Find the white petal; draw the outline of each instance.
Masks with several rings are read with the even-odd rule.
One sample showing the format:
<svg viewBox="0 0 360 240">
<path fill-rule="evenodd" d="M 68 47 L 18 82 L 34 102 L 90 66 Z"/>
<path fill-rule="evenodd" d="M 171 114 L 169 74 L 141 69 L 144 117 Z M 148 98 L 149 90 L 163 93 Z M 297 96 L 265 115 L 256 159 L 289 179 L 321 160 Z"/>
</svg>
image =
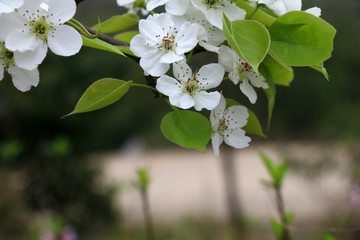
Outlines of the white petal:
<svg viewBox="0 0 360 240">
<path fill-rule="evenodd" d="M 221 95 L 220 101 L 217 107 L 211 111 L 210 117 L 210 121 L 213 127 L 213 129 L 217 129 L 215 130 L 217 131 L 220 119 L 223 118 L 224 113 L 226 105 L 226 103 L 225 98 Z"/>
<path fill-rule="evenodd" d="M 197 45 L 198 41 L 197 37 L 199 30 L 200 27 L 201 29 L 201 26 L 197 24 L 192 24 L 189 22 L 185 22 L 185 23 L 181 25 L 179 30 L 176 36 L 175 35 L 175 40 L 178 45 L 176 49 L 176 53 L 179 55 L 188 52 L 194 48 Z"/>
<path fill-rule="evenodd" d="M 149 11 L 151 11 L 157 7 L 163 5 L 170 0 L 149 0 L 146 6 L 146 9 Z"/>
<path fill-rule="evenodd" d="M 230 21 L 241 20 L 245 19 L 246 13 L 246 11 L 238 7 L 233 3 L 230 3 L 226 1 L 225 3 L 224 1 L 225 6 L 224 10 L 224 14 L 227 16 Z M 222 16 L 221 19 L 222 21 Z"/>
<path fill-rule="evenodd" d="M 177 63 L 174 63 L 173 66 L 173 74 L 175 77 L 177 79 L 181 81 L 185 81 L 190 78 L 192 77 L 192 72 L 191 68 L 187 65 L 185 61 L 181 61 Z"/>
<path fill-rule="evenodd" d="M 140 20 L 139 23 L 139 32 L 143 35 L 146 42 L 152 45 L 154 45 L 160 42 L 160 41 L 156 36 L 161 35 L 159 36 L 163 36 L 164 34 L 164 30 L 157 24 L 151 21 L 144 20 Z"/>
<path fill-rule="evenodd" d="M 187 94 L 182 93 L 180 96 L 180 98 L 176 99 L 177 103 L 177 105 L 176 106 L 180 107 L 178 108 L 186 109 L 190 108 L 194 106 L 195 102 L 193 98 Z M 175 99 L 173 100 L 170 99 L 175 97 L 173 96 L 175 95 L 171 95 L 169 100 L 171 101 L 169 102 L 175 102 Z"/>
<path fill-rule="evenodd" d="M 182 85 L 175 79 L 166 75 L 164 75 L 157 79 L 156 89 L 163 94 L 167 96 L 169 96 L 180 92 L 181 94 L 182 90 Z"/>
<path fill-rule="evenodd" d="M 247 136 L 245 136 L 245 131 L 239 128 L 231 130 L 225 130 L 224 135 L 224 140 L 226 144 L 235 148 L 244 148 L 249 146 L 249 142 L 251 141 L 251 138 Z"/>
<path fill-rule="evenodd" d="M 8 70 L 9 74 L 12 76 L 12 80 L 15 87 L 22 92 L 29 91 L 33 85 L 35 87 L 38 85 L 39 81 L 39 74 L 38 69 L 28 70 L 23 69 L 15 66 L 10 66 Z"/>
<path fill-rule="evenodd" d="M 225 71 L 222 65 L 214 63 L 213 63 L 202 66 L 197 74 L 197 79 L 202 85 L 203 89 L 209 89 L 214 88 L 220 85 L 224 76 L 225 72 Z"/>
<path fill-rule="evenodd" d="M 261 73 L 260 72 L 258 76 L 254 70 L 248 72 L 247 77 L 249 79 L 252 86 L 259 88 L 267 89 L 269 87 L 265 80 L 265 79 Z"/>
<path fill-rule="evenodd" d="M 73 0 L 47 0 L 46 4 L 47 3 L 49 7 L 48 14 L 49 15 L 48 19 L 56 24 L 64 23 L 71 19 L 75 14 L 76 10 L 76 2 Z"/>
<path fill-rule="evenodd" d="M 146 52 L 140 60 L 140 66 L 149 74 L 153 76 L 161 76 L 165 74 L 168 70 L 170 68 L 170 64 L 160 62 L 161 54 L 157 49 L 153 49 L 153 50 Z"/>
<path fill-rule="evenodd" d="M 224 136 L 222 136 L 216 132 L 212 135 L 211 139 L 212 141 L 212 145 L 214 153 L 217 157 L 219 157 L 220 152 L 219 148 L 222 143 L 224 138 L 222 137 Z M 217 131 L 217 130 L 218 129 L 214 130 Z"/>
<path fill-rule="evenodd" d="M 193 96 L 194 100 L 195 100 L 195 104 L 194 106 L 197 111 L 201 111 L 204 108 L 208 110 L 212 110 L 219 104 L 221 95 L 219 92 L 215 91 L 216 92 L 211 92 L 209 93 L 205 91 L 201 91 Z"/>
<path fill-rule="evenodd" d="M 310 8 L 304 11 L 306 12 L 314 15 L 318 17 L 320 17 L 321 13 L 321 9 L 317 7 L 314 7 Z"/>
<path fill-rule="evenodd" d="M 3 13 L 9 13 L 13 11 L 14 11 L 15 8 L 19 8 L 24 2 L 24 0 L 0 0 L 0 14 Z"/>
<path fill-rule="evenodd" d="M 223 9 L 219 8 L 215 9 L 214 8 L 210 8 L 206 11 L 202 13 L 204 13 L 206 18 L 209 22 L 209 23 L 218 28 L 219 28 L 221 31 L 223 27 L 222 18 Z"/>
<path fill-rule="evenodd" d="M 29 70 L 31 70 L 37 68 L 39 64 L 41 64 L 44 59 L 46 56 L 47 52 L 47 48 L 48 48 L 46 44 L 41 44 L 40 46 L 33 51 L 27 51 L 20 53 L 22 52 L 15 51 L 14 54 L 14 60 L 17 66 L 24 69 Z"/>
<path fill-rule="evenodd" d="M 287 12 L 292 11 L 300 11 L 302 7 L 302 0 L 282 0 L 284 5 Z"/>
<path fill-rule="evenodd" d="M 235 59 L 233 54 L 232 52 L 233 50 L 229 47 L 225 45 L 221 45 L 223 46 L 220 46 L 218 57 L 218 61 L 224 68 L 226 72 L 231 72 L 233 71 L 236 59 Z"/>
<path fill-rule="evenodd" d="M 58 55 L 63 56 L 70 56 L 75 54 L 79 52 L 81 48 L 82 44 L 82 39 L 80 34 L 73 28 L 67 25 L 60 25 L 62 26 L 57 26 L 52 36 L 48 35 L 48 45 L 52 52 L 53 52 Z"/>
<path fill-rule="evenodd" d="M 224 117 L 229 129 L 240 128 L 246 125 L 247 124 L 247 120 L 249 116 L 249 114 L 247 108 L 243 106 L 238 105 L 234 105 L 226 109 L 224 113 Z"/>
<path fill-rule="evenodd" d="M 149 51 L 154 50 L 154 48 L 150 46 L 146 45 L 145 39 L 143 35 L 139 34 L 135 36 L 131 39 L 130 45 L 130 49 L 136 56 L 141 57 L 143 56 L 143 54 Z"/>
<path fill-rule="evenodd" d="M 231 81 L 235 84 L 236 84 L 240 81 L 240 77 L 239 73 L 235 67 L 234 70 L 230 72 L 228 76 Z"/>
<path fill-rule="evenodd" d="M 120 6 L 122 6 L 135 2 L 135 0 L 117 0 L 117 4 Z"/>
<path fill-rule="evenodd" d="M 240 88 L 244 95 L 246 95 L 251 103 L 253 104 L 255 103 L 257 99 L 257 95 L 253 87 L 252 87 L 247 79 L 244 79 L 240 85 Z"/>
<path fill-rule="evenodd" d="M 206 50 L 211 52 L 218 53 L 219 51 L 219 47 L 217 47 L 214 45 L 208 43 L 204 41 L 199 41 L 199 45 L 203 47 Z"/>
<path fill-rule="evenodd" d="M 168 63 L 168 64 L 180 61 L 184 59 L 184 55 L 183 54 L 179 56 L 180 55 L 178 55 L 173 52 L 170 52 L 163 54 L 160 60 L 161 63 Z"/>
<path fill-rule="evenodd" d="M 165 8 L 168 13 L 175 15 L 180 16 L 184 15 L 187 9 L 189 4 L 189 0 L 171 0 L 166 3 Z"/>
<path fill-rule="evenodd" d="M 30 33 L 30 31 L 26 31 L 22 32 L 23 31 L 19 29 L 17 30 L 11 31 L 7 36 L 5 40 L 5 42 L 6 48 L 12 51 L 18 51 L 22 52 L 30 50 L 33 50 L 38 47 L 38 45 L 42 44 L 42 41 L 35 36 L 34 34 Z"/>
</svg>

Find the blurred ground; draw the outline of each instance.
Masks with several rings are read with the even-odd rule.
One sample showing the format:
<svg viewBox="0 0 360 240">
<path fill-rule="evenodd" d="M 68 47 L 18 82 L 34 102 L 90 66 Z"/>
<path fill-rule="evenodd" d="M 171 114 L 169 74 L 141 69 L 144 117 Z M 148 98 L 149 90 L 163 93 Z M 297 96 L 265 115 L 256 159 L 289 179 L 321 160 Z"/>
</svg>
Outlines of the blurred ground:
<svg viewBox="0 0 360 240">
<path fill-rule="evenodd" d="M 342 212 L 351 209 L 349 194 L 351 183 L 349 171 L 350 157 L 344 148 L 336 144 L 306 143 L 291 142 L 293 143 L 279 143 L 254 145 L 246 149 L 233 151 L 236 162 L 236 168 L 241 204 L 246 215 L 258 223 L 265 223 L 272 217 L 276 219 L 277 215 L 271 192 L 261 183 L 261 179 L 269 179 L 259 157 L 259 152 L 263 152 L 275 159 L 280 159 L 286 155 L 291 169 L 285 180 L 283 193 L 287 210 L 294 212 L 298 223 L 316 220 L 322 221 L 337 211 Z M 222 222 L 227 219 L 222 171 L 220 159 L 216 158 L 209 148 L 205 154 L 190 150 L 170 150 L 149 152 L 143 151 L 139 148 L 135 148 L 121 153 L 107 154 L 101 157 L 101 167 L 104 174 L 102 181 L 108 184 L 121 184 L 123 187 L 116 201 L 123 214 L 124 222 L 131 224 L 142 222 L 141 204 L 139 194 L 128 183 L 135 179 L 135 170 L 140 167 L 149 167 L 152 178 L 150 189 L 150 199 L 153 216 L 156 222 L 164 224 L 178 221 L 179 217 L 190 216 L 197 219 L 211 219 Z"/>
</svg>

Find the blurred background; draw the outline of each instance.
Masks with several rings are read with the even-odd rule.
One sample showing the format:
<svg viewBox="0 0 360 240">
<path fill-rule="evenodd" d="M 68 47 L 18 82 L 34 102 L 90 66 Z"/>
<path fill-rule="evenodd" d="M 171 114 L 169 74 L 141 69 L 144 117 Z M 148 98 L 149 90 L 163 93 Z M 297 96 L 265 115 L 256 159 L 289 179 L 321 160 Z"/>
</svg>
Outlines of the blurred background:
<svg viewBox="0 0 360 240">
<path fill-rule="evenodd" d="M 221 160 L 214 157 L 210 145 L 205 155 L 189 150 L 183 150 L 166 140 L 162 135 L 159 127 L 161 119 L 171 109 L 165 102 L 154 98 L 153 93 L 145 89 L 132 89 L 117 103 L 98 111 L 61 118 L 72 110 L 85 89 L 96 80 L 106 77 L 145 82 L 142 69 L 131 59 L 84 47 L 76 56 L 65 58 L 50 53 L 40 67 L 40 85 L 25 94 L 15 89 L 8 74 L 0 83 L 0 239 L 8 240 L 37 239 L 57 239 L 66 240 L 85 239 L 96 240 L 147 239 L 139 190 L 133 185 L 138 167 L 148 167 L 151 180 L 148 193 L 154 224 L 156 239 L 240 239 L 231 225 L 231 215 L 228 211 L 223 175 Z M 258 155 L 261 150 L 276 159 L 287 158 L 290 166 L 289 178 L 285 180 L 284 193 L 286 207 L 295 212 L 295 223 L 304 227 L 324 226 L 342 228 L 360 228 L 358 212 L 360 205 L 360 191 L 358 187 L 360 152 L 359 136 L 360 132 L 360 28 L 360 1 L 315 0 L 303 0 L 303 10 L 316 5 L 322 9 L 322 18 L 337 28 L 333 56 L 324 64 L 331 78 L 329 82 L 313 69 L 295 68 L 295 78 L 290 87 L 278 87 L 271 129 L 265 133 L 269 137 L 265 139 L 252 136 L 252 146 L 246 150 L 230 151 L 230 157 L 234 162 L 238 177 L 235 189 L 238 196 L 239 214 L 242 220 L 241 232 L 247 236 L 241 239 L 273 239 L 268 221 L 277 216 L 271 194 L 259 181 L 268 177 Z M 79 4 L 75 18 L 88 26 L 96 25 L 98 17 L 102 20 L 125 11 L 112 0 L 101 1 L 87 0 Z M 265 129 L 267 112 L 265 95 L 258 90 L 259 99 L 256 105 L 251 105 L 240 93 L 238 87 L 229 82 L 222 90 L 256 113 Z M 294 239 L 323 239 L 320 231 L 294 231 Z M 359 231 L 334 233 L 338 239 L 359 239 Z"/>
</svg>

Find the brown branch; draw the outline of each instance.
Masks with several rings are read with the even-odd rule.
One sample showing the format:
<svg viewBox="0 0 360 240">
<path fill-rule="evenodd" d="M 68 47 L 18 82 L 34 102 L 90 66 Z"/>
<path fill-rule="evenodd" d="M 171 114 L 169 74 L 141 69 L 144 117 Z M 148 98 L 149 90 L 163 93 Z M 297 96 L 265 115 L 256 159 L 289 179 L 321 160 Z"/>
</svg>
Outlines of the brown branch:
<svg viewBox="0 0 360 240">
<path fill-rule="evenodd" d="M 119 46 L 129 46 L 129 44 L 125 42 L 118 40 L 110 36 L 104 34 L 100 34 L 100 36 L 98 38 L 112 45 Z M 88 32 L 94 35 L 98 34 L 96 33 L 98 32 L 94 30 L 89 27 L 85 26 L 84 26 Z"/>
</svg>

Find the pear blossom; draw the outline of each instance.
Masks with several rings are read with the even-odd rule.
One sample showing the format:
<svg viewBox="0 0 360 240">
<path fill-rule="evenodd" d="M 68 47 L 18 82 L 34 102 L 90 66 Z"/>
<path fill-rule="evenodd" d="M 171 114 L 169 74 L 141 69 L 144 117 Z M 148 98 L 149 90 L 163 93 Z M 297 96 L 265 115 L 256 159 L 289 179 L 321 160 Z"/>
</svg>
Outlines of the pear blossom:
<svg viewBox="0 0 360 240">
<path fill-rule="evenodd" d="M 165 11 L 173 15 L 180 16 L 184 15 L 187 9 L 190 4 L 190 1 L 188 0 L 149 0 L 146 6 L 146 8 L 148 11 L 152 11 L 153 10 L 157 7 L 165 4 Z"/>
<path fill-rule="evenodd" d="M 218 28 L 222 30 L 223 26 L 222 19 L 224 14 L 228 17 L 230 21 L 241 20 L 245 19 L 246 11 L 240 8 L 233 3 L 232 3 L 228 0 L 191 0 L 193 5 L 203 13 L 205 17 L 209 22 L 209 23 Z"/>
<path fill-rule="evenodd" d="M 269 87 L 265 80 L 265 79 L 261 73 L 257 74 L 251 66 L 246 62 L 240 58 L 234 50 L 229 47 L 222 45 L 220 48 L 218 58 L 219 56 L 219 63 L 224 66 L 226 72 L 229 72 L 228 78 L 235 84 L 241 81 L 240 85 L 240 89 L 248 98 L 250 102 L 254 104 L 257 99 L 257 95 L 254 89 L 254 87 L 266 89 Z"/>
<path fill-rule="evenodd" d="M 15 9 L 20 7 L 24 2 L 24 0 L 0 0 L 0 14 L 3 13 L 9 13 L 14 11 Z"/>
<path fill-rule="evenodd" d="M 204 108 L 211 110 L 215 108 L 219 103 L 221 94 L 217 91 L 208 93 L 206 90 L 219 86 L 225 73 L 224 68 L 219 64 L 214 63 L 202 66 L 197 73 L 193 73 L 189 66 L 185 62 L 173 63 L 173 72 L 175 79 L 166 75 L 160 77 L 157 81 L 156 88 L 165 95 L 169 96 L 169 100 L 171 104 L 180 108 L 185 109 L 193 107 L 198 111 L 202 110 Z"/>
<path fill-rule="evenodd" d="M 13 55 L 16 62 L 22 61 L 22 67 L 29 70 L 33 69 L 35 65 L 42 62 L 46 55 L 48 47 L 57 55 L 66 56 L 70 56 L 76 54 L 80 49 L 82 45 L 82 40 L 80 34 L 74 28 L 63 24 L 72 18 L 76 10 L 76 4 L 74 0 L 26 0 L 22 6 L 16 12 L 10 13 L 8 17 L 12 19 L 15 26 L 7 35 L 5 39 L 5 44 L 6 48 L 15 53 L 22 53 Z M 6 28 L 6 21 L 0 22 L 0 28 Z M 22 55 L 26 52 L 25 57 Z M 36 63 L 32 62 L 33 59 Z"/>
<path fill-rule="evenodd" d="M 226 104 L 225 97 L 221 96 L 219 105 L 215 109 L 211 111 L 210 120 L 212 127 L 213 132 L 211 137 L 212 141 L 212 145 L 215 155 L 218 156 L 221 154 L 219 148 L 223 141 L 228 145 L 238 149 L 248 147 L 251 140 L 251 138 L 245 135 L 245 131 L 241 128 L 247 124 L 247 120 L 249 116 L 247 108 L 243 106 L 237 105 L 226 108 Z"/>
<path fill-rule="evenodd" d="M 187 10 L 185 15 L 183 16 L 189 21 L 195 23 L 197 23 L 202 26 L 205 30 L 205 32 L 199 32 L 199 45 L 206 49 L 208 51 L 214 52 L 218 53 L 219 48 L 218 46 L 226 40 L 226 38 L 223 32 L 223 31 L 212 25 L 207 21 L 204 14 L 198 9 L 190 5 Z"/>
<path fill-rule="evenodd" d="M 36 87 L 39 82 L 39 73 L 37 67 L 31 70 L 27 70 L 22 68 L 18 66 L 14 60 L 14 52 L 11 51 L 5 48 L 4 42 L 0 42 L 0 82 L 4 76 L 4 72 L 7 71 L 12 77 L 12 81 L 15 87 L 19 90 L 23 92 L 30 90 L 32 86 Z"/>
<path fill-rule="evenodd" d="M 197 36 L 202 27 L 200 25 L 188 22 L 182 17 L 178 17 L 165 13 L 161 14 L 156 14 L 148 16 L 147 19 L 139 21 L 139 34 L 132 38 L 130 45 L 130 50 L 137 56 L 141 57 L 140 62 L 140 66 L 144 69 L 145 73 L 154 76 L 160 76 L 166 73 L 170 67 L 170 64 L 183 60 L 185 57 L 184 53 L 188 52 L 196 46 L 198 42 Z"/>
<path fill-rule="evenodd" d="M 274 13 L 280 16 L 288 12 L 293 11 L 301 11 L 302 5 L 302 0 L 258 0 L 258 3 L 264 4 L 269 8 L 274 11 Z M 312 14 L 318 17 L 321 15 L 321 9 L 317 7 L 313 7 L 304 11 Z"/>
</svg>

